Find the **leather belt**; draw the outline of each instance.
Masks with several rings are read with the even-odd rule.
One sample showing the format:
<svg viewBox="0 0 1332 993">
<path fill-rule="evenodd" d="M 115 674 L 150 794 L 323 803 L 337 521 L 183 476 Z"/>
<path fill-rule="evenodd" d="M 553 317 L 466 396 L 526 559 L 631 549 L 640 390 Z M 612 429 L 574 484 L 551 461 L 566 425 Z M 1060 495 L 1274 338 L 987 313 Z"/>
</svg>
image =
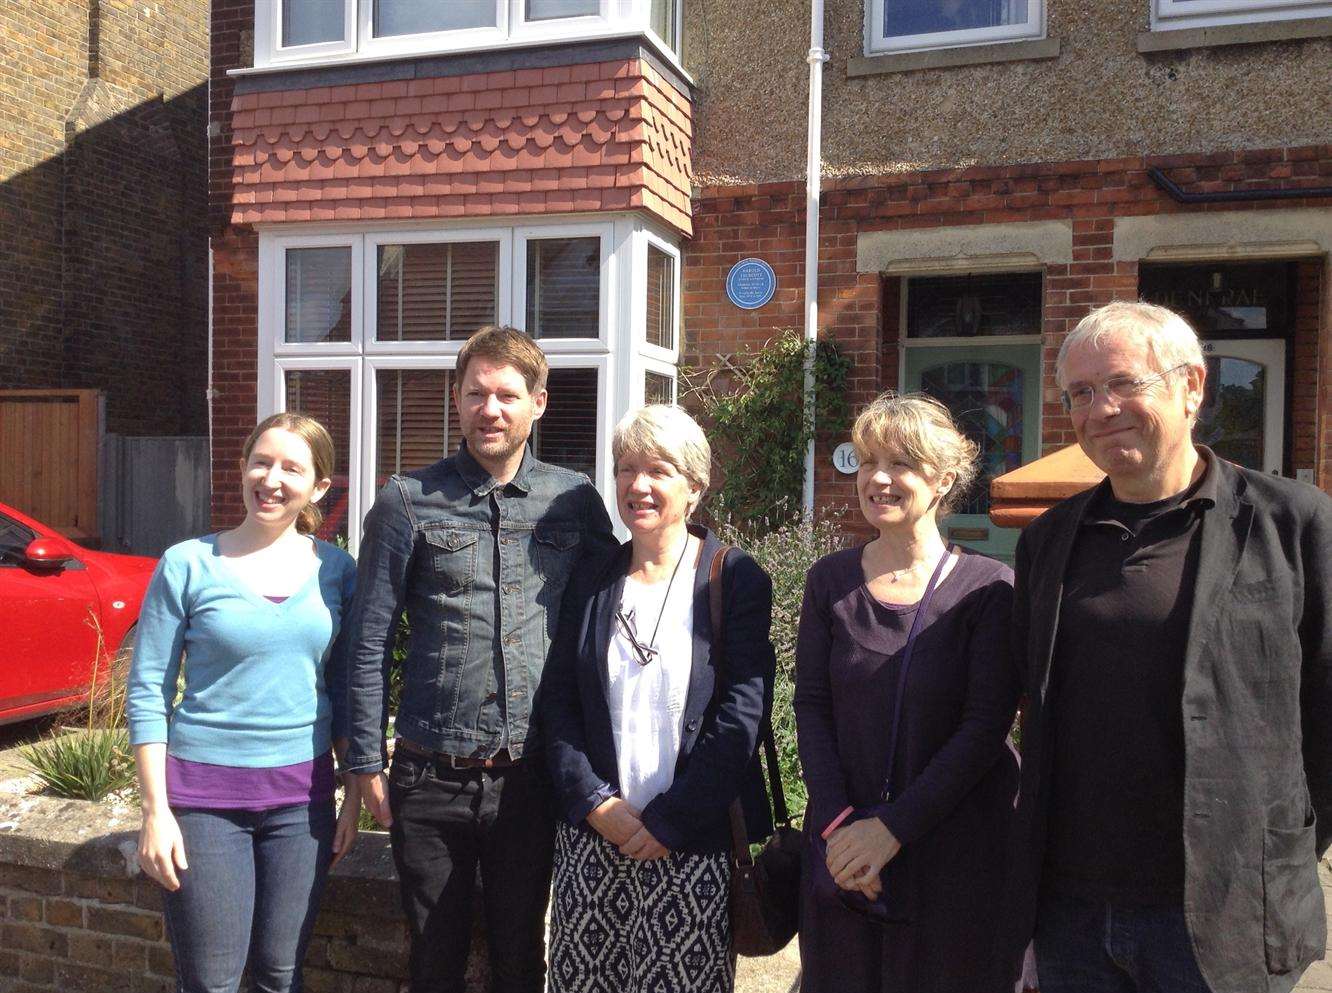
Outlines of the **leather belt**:
<svg viewBox="0 0 1332 993">
<path fill-rule="evenodd" d="M 447 753 L 432 751 L 416 744 L 405 738 L 397 738 L 394 746 L 410 754 L 429 759 L 453 769 L 483 769 L 513 766 L 518 760 L 510 755 L 507 749 L 502 749 L 489 759 L 477 756 L 458 756 Z"/>
</svg>

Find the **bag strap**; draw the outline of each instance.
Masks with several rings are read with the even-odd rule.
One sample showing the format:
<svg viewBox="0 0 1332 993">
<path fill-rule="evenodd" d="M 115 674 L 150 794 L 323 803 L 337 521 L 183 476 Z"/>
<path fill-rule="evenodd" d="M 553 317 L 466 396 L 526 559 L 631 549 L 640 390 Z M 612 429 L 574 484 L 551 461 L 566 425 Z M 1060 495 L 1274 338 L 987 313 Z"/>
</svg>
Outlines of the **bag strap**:
<svg viewBox="0 0 1332 993">
<path fill-rule="evenodd" d="M 725 558 L 733 546 L 723 545 L 714 553 L 709 572 L 709 598 L 711 629 L 711 643 L 714 665 L 720 666 L 723 656 L 723 602 L 722 575 Z M 774 823 L 789 827 L 790 820 L 780 776 L 775 740 L 770 718 L 765 718 L 760 733 L 767 769 L 769 787 L 774 809 Z M 737 798 L 730 806 L 729 813 L 733 854 L 740 865 L 752 865 L 742 806 Z M 714 691 L 714 699 L 720 692 Z"/>
<path fill-rule="evenodd" d="M 889 739 L 889 747 L 886 780 L 880 799 L 886 801 L 890 799 L 894 763 L 908 674 L 918 634 L 945 565 L 952 554 L 952 546 L 945 546 L 945 552 L 936 565 L 918 607 L 909 631 L 900 668 Z"/>
</svg>

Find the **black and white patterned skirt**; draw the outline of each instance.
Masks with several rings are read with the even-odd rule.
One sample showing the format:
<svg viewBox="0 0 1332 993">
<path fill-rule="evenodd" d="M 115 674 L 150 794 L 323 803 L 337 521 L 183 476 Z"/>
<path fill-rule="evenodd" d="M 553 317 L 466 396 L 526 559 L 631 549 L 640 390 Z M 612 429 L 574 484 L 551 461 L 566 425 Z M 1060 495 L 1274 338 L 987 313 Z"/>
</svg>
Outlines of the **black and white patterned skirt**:
<svg viewBox="0 0 1332 993">
<path fill-rule="evenodd" d="M 727 905 L 730 865 L 726 854 L 702 855 L 669 854 L 666 858 L 641 862 L 627 857 L 596 832 L 562 823 L 558 826 L 554 863 L 548 993 L 732 993 L 735 963 L 730 953 L 730 926 Z"/>
</svg>

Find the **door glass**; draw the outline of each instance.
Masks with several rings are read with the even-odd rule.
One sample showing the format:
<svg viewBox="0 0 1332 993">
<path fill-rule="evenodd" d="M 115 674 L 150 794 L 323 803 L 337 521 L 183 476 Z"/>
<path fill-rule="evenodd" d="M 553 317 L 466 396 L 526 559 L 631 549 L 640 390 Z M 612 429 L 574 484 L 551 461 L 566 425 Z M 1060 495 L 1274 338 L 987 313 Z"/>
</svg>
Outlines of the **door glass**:
<svg viewBox="0 0 1332 993">
<path fill-rule="evenodd" d="M 980 475 L 964 502 L 955 509 L 957 514 L 988 514 L 990 505 L 990 482 L 994 477 L 1019 467 L 1022 462 L 1023 438 L 1023 397 L 1024 377 L 1022 369 L 1003 363 L 958 361 L 934 366 L 923 371 L 921 377 L 921 390 L 945 403 L 966 435 L 980 447 Z"/>
<path fill-rule="evenodd" d="M 1264 469 L 1264 443 L 1265 369 L 1261 364 L 1233 356 L 1207 356 L 1205 395 L 1194 430 L 1194 440 L 1211 448 L 1217 455 L 1243 466 L 1260 471 Z"/>
</svg>

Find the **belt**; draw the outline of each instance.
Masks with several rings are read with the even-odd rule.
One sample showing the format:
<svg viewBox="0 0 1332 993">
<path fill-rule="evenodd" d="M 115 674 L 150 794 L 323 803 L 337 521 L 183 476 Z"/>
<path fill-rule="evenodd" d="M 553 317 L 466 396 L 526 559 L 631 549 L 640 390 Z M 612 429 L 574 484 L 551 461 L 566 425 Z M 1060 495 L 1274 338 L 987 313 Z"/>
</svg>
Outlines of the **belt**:
<svg viewBox="0 0 1332 993">
<path fill-rule="evenodd" d="M 502 749 L 489 759 L 477 756 L 459 756 L 430 750 L 401 737 L 396 739 L 395 748 L 400 749 L 410 754 L 430 759 L 452 769 L 496 768 L 512 766 L 519 760 L 512 757 L 507 749 Z"/>
</svg>

